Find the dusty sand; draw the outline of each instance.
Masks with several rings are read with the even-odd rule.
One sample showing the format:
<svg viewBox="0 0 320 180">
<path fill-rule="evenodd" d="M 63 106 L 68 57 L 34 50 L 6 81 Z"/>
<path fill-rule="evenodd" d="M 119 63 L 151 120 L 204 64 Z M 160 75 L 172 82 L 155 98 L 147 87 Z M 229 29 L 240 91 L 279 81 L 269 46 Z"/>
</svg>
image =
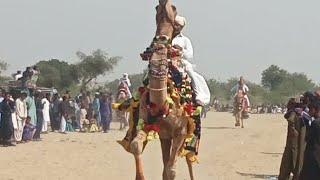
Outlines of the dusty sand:
<svg viewBox="0 0 320 180">
<path fill-rule="evenodd" d="M 122 148 L 116 141 L 122 139 L 125 133 L 113 129 L 109 134 L 99 133 L 69 133 L 65 135 L 57 133 L 51 133 L 43 136 L 43 142 L 32 142 L 14 147 L 0 147 L 0 180 L 27 180 L 58 180 L 62 179 L 71 180 L 107 180 L 133 180 L 135 176 L 134 161 L 133 156 L 126 152 Z M 245 129 L 234 128 L 234 120 L 231 114 L 225 113 L 209 112 L 207 119 L 203 119 L 203 127 L 201 144 L 199 158 L 201 164 L 194 165 L 195 176 L 197 180 L 235 180 L 268 179 L 268 176 L 274 176 L 278 174 L 279 165 L 284 147 L 286 132 L 286 123 L 282 115 L 274 115 L 270 114 L 262 115 L 251 115 L 251 119 L 245 120 Z M 149 143 L 143 155 L 144 169 L 147 180 L 161 180 L 162 165 L 159 140 Z M 189 179 L 186 163 L 185 159 L 179 158 L 178 163 L 178 173 L 177 180 L 185 180 Z M 112 128 L 117 129 L 119 125 L 118 123 L 113 123 Z"/>
</svg>

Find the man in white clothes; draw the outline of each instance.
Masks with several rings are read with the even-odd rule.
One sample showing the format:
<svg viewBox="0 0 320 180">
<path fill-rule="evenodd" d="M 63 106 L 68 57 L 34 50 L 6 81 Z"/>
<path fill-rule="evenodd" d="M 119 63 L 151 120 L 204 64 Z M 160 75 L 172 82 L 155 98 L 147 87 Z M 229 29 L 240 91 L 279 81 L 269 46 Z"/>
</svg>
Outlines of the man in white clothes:
<svg viewBox="0 0 320 180">
<path fill-rule="evenodd" d="M 27 94 L 26 93 L 22 93 L 20 97 L 17 99 L 16 100 L 16 119 L 17 123 L 15 128 L 14 129 L 14 137 L 16 141 L 16 142 L 20 142 L 22 140 L 22 136 L 25 123 L 27 116 L 28 116 L 27 112 L 27 105 L 25 100 L 27 96 Z"/>
<path fill-rule="evenodd" d="M 172 43 L 173 48 L 178 50 L 182 52 L 182 64 L 184 68 L 184 70 L 188 75 L 191 79 L 191 82 L 192 86 L 195 96 L 195 100 L 198 105 L 204 106 L 208 104 L 209 104 L 210 100 L 211 93 L 210 92 L 204 77 L 195 71 L 194 70 L 195 65 L 193 63 L 193 49 L 192 44 L 189 38 L 185 36 L 181 33 L 186 24 L 186 20 L 184 17 L 180 16 L 177 15 L 175 21 L 174 27 L 174 31 Z"/>
<path fill-rule="evenodd" d="M 174 31 L 173 35 L 172 46 L 176 49 L 180 50 L 182 53 L 182 59 L 185 60 L 190 61 L 188 62 L 193 63 L 193 47 L 191 42 L 189 38 L 182 34 L 182 31 L 186 24 L 186 20 L 184 17 L 180 16 L 177 15 L 175 20 L 174 27 Z"/>
<path fill-rule="evenodd" d="M 127 87 L 127 95 L 128 99 L 132 98 L 132 95 L 130 90 L 129 87 L 131 87 L 131 83 L 127 73 L 124 73 L 122 78 L 120 80 L 119 85 L 120 87 L 121 83 L 125 83 L 127 85 L 126 89 Z M 117 96 L 118 98 L 118 93 Z M 118 88 L 120 88 L 119 86 Z"/>
</svg>

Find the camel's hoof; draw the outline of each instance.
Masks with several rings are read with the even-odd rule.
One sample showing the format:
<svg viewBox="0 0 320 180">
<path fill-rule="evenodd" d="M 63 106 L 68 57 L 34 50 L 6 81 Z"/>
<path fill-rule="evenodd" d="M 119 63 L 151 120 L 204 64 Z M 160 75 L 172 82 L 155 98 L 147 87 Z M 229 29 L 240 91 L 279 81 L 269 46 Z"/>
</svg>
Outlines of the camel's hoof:
<svg viewBox="0 0 320 180">
<path fill-rule="evenodd" d="M 145 180 L 144 176 L 136 176 L 135 180 Z"/>
<path fill-rule="evenodd" d="M 240 128 L 244 128 L 244 126 L 243 126 Z"/>
<path fill-rule="evenodd" d="M 166 170 L 167 175 L 169 180 L 172 180 L 176 178 L 176 170 L 175 166 L 173 167 L 168 167 Z"/>
</svg>

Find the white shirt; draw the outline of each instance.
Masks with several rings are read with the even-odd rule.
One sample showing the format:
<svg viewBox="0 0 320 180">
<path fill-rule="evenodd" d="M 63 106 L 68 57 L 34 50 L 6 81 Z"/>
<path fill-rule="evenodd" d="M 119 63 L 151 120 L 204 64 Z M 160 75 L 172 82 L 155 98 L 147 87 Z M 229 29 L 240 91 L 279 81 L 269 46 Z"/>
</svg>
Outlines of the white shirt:
<svg viewBox="0 0 320 180">
<path fill-rule="evenodd" d="M 182 59 L 185 60 L 186 60 L 190 62 L 193 62 L 193 49 L 192 44 L 189 38 L 188 38 L 181 33 L 175 37 L 172 41 L 172 46 L 177 45 L 179 45 L 182 49 L 182 54 L 183 52 Z"/>
<path fill-rule="evenodd" d="M 203 76 L 202 76 L 193 70 L 192 65 L 191 63 L 185 60 L 183 60 L 184 66 L 185 64 L 187 74 L 190 76 L 193 89 L 193 90 L 195 93 L 196 98 L 194 99 L 199 100 L 206 105 L 209 104 L 211 95 L 210 91 L 206 82 Z"/>
<path fill-rule="evenodd" d="M 16 102 L 16 115 L 18 120 L 22 120 L 22 118 L 26 118 L 28 114 L 27 113 L 27 107 L 25 99 L 24 101 L 20 101 L 22 100 L 19 98 L 17 98 L 15 104 Z"/>
<path fill-rule="evenodd" d="M 18 79 L 23 77 L 23 75 L 21 74 L 16 74 L 15 76 L 14 74 L 14 78 L 17 82 Z"/>
<path fill-rule="evenodd" d="M 248 91 L 249 93 L 249 89 L 247 85 L 246 87 L 245 83 L 242 88 L 243 92 L 247 93 Z M 238 84 L 232 88 L 231 91 L 234 92 L 232 91 L 237 91 L 239 88 L 239 84 Z"/>
</svg>

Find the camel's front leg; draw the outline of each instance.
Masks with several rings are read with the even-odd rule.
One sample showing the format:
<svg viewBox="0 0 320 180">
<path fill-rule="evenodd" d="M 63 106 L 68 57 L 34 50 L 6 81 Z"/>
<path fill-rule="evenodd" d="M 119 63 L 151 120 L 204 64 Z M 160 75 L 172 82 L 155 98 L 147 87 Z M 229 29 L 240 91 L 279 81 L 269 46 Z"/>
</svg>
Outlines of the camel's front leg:
<svg viewBox="0 0 320 180">
<path fill-rule="evenodd" d="M 136 167 L 136 180 L 145 180 L 142 167 L 141 155 L 143 151 L 144 145 L 144 143 L 146 140 L 147 135 L 146 134 L 144 131 L 139 131 L 137 135 L 131 143 L 130 145 L 131 151 L 134 154 Z"/>
<path fill-rule="evenodd" d="M 168 177 L 166 170 L 166 168 L 167 168 L 170 157 L 171 152 L 170 154 L 172 143 L 172 139 L 170 138 L 168 139 L 160 139 L 161 143 L 162 155 L 163 163 L 164 167 L 162 177 L 163 175 L 163 180 L 169 180 Z"/>
<path fill-rule="evenodd" d="M 193 168 L 192 164 L 193 166 L 193 162 L 191 161 L 190 160 L 187 156 L 186 159 L 188 167 L 190 178 L 190 180 L 194 180 Z"/>
<path fill-rule="evenodd" d="M 135 159 L 136 171 L 136 175 L 135 180 L 145 180 L 143 173 L 142 164 L 141 155 L 134 155 Z"/>
<path fill-rule="evenodd" d="M 168 177 L 168 180 L 174 180 L 176 177 L 176 164 L 179 153 L 179 151 L 181 147 L 185 140 L 186 134 L 179 134 L 174 137 L 172 143 L 172 148 L 170 158 L 168 164 L 166 168 L 166 172 Z"/>
</svg>

